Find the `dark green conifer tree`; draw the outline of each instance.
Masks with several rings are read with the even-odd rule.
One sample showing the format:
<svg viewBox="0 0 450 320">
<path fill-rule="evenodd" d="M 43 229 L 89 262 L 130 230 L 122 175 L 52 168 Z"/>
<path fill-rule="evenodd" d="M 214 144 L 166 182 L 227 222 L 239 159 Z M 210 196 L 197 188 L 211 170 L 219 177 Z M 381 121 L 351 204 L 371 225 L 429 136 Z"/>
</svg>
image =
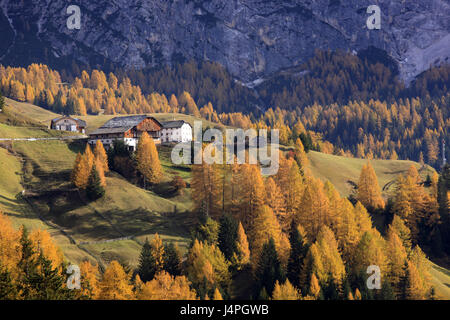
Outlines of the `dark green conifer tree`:
<svg viewBox="0 0 450 320">
<path fill-rule="evenodd" d="M 238 224 L 232 216 L 228 214 L 224 214 L 220 220 L 220 224 L 218 238 L 218 245 L 220 249 L 224 255 L 226 259 L 230 261 L 233 255 L 236 250 L 236 245 L 238 228 Z"/>
<path fill-rule="evenodd" d="M 104 196 L 105 192 L 105 190 L 101 183 L 100 177 L 96 168 L 95 164 L 94 164 L 91 171 L 88 182 L 88 185 L 86 189 L 86 193 L 89 199 L 91 200 L 95 200 L 100 198 Z"/>
<path fill-rule="evenodd" d="M 292 222 L 291 228 L 289 236 L 289 240 L 291 248 L 290 254 L 287 267 L 287 276 L 292 285 L 302 290 L 302 292 L 306 292 L 305 289 L 307 288 L 301 288 L 301 281 L 300 277 L 301 277 L 304 260 L 307 254 L 309 247 L 305 240 L 303 238 L 299 231 L 295 222 Z"/>
<path fill-rule="evenodd" d="M 74 291 L 68 289 L 65 285 L 65 277 L 61 275 L 57 267 L 55 268 L 52 267 L 52 262 L 44 256 L 41 251 L 37 259 L 37 263 L 39 266 L 39 271 L 30 275 L 29 282 L 33 290 L 31 296 L 27 297 L 28 299 L 47 300 L 65 300 L 74 298 Z"/>
<path fill-rule="evenodd" d="M 268 295 L 271 296 L 276 282 L 278 279 L 279 283 L 285 283 L 285 276 L 278 256 L 273 238 L 270 238 L 270 240 L 264 244 L 256 269 L 255 275 L 256 281 L 256 289 L 255 293 L 258 294 L 261 292 L 262 288 L 266 289 Z"/>
<path fill-rule="evenodd" d="M 168 244 L 164 245 L 164 258 L 163 256 L 164 264 L 164 270 L 173 276 L 177 276 L 181 275 L 181 259 L 179 251 L 177 249 L 173 243 L 174 242 L 169 242 Z"/>
<path fill-rule="evenodd" d="M 379 295 L 379 299 L 384 300 L 395 300 L 395 294 L 391 284 L 390 283 L 390 282 L 385 279 L 382 284 L 381 291 Z"/>
<path fill-rule="evenodd" d="M 219 228 L 219 223 L 211 218 L 206 216 L 206 220 L 204 222 L 200 222 L 192 233 L 192 242 L 196 239 L 200 241 L 205 241 L 209 244 L 211 245 L 212 244 L 216 245 L 218 240 Z"/>
<path fill-rule="evenodd" d="M 139 263 L 137 272 L 139 276 L 143 282 L 147 282 L 153 279 L 155 272 L 156 268 L 155 267 L 155 260 L 153 255 L 151 246 L 147 238 L 141 250 L 141 251 L 139 259 Z"/>
</svg>

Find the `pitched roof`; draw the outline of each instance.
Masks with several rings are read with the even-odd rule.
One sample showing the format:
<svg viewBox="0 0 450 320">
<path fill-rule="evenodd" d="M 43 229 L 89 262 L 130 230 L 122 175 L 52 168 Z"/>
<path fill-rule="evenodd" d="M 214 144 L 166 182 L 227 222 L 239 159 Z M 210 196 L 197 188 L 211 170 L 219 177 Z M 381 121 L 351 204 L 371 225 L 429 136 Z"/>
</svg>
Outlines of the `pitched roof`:
<svg viewBox="0 0 450 320">
<path fill-rule="evenodd" d="M 175 121 L 170 121 L 162 122 L 163 129 L 164 128 L 179 128 L 185 123 L 189 125 L 189 123 L 188 123 L 183 120 L 173 120 Z"/>
<path fill-rule="evenodd" d="M 101 128 L 131 128 L 137 125 L 149 116 L 143 115 L 138 115 L 136 116 L 130 116 L 116 117 L 111 119 L 101 126 Z"/>
<path fill-rule="evenodd" d="M 63 117 L 56 118 L 51 120 L 52 123 L 54 123 L 60 120 L 64 119 L 68 119 L 75 120 L 81 128 L 82 127 L 86 127 L 86 122 L 83 120 L 77 118 L 73 118 L 69 116 L 61 116 Z"/>
<path fill-rule="evenodd" d="M 77 118 L 73 118 L 79 123 L 77 124 L 81 127 L 86 127 L 87 125 L 85 121 Z"/>
<path fill-rule="evenodd" d="M 100 134 L 117 133 L 123 133 L 136 126 L 143 121 L 149 117 L 162 126 L 155 118 L 145 115 L 136 115 L 134 116 L 128 116 L 116 117 L 111 119 L 105 123 L 100 127 L 90 134 L 93 135 Z"/>
</svg>

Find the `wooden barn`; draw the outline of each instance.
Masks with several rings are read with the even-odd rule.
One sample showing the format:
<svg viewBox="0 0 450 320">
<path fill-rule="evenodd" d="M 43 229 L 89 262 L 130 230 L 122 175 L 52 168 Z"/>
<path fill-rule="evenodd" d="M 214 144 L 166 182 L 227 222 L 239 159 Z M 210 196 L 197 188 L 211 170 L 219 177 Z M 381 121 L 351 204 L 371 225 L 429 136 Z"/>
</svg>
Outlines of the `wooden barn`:
<svg viewBox="0 0 450 320">
<path fill-rule="evenodd" d="M 99 128 L 89 134 L 89 144 L 95 144 L 97 140 L 101 140 L 105 148 L 111 148 L 115 140 L 123 140 L 128 147 L 130 151 L 135 151 L 140 137 L 144 131 L 146 132 L 154 139 L 155 143 L 160 143 L 159 135 L 162 125 L 158 120 L 150 116 L 144 115 L 139 115 L 135 116 L 126 116 L 113 118 L 108 121 Z"/>
</svg>

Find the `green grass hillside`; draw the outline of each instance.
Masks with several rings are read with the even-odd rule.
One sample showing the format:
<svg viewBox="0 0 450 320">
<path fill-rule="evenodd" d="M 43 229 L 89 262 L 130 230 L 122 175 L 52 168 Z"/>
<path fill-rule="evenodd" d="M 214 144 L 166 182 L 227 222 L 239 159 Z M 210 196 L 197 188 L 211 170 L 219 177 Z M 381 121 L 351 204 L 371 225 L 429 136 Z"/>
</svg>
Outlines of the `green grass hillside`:
<svg viewBox="0 0 450 320">
<path fill-rule="evenodd" d="M 84 148 L 83 144 L 77 141 L 15 141 L 10 148 L 18 155 L 14 157 L 2 148 L 2 172 L 10 183 L 6 184 L 0 191 L 3 197 L 0 204 L 6 212 L 20 225 L 28 214 L 30 221 L 40 228 L 42 220 L 48 225 L 57 227 L 66 237 L 62 242 L 67 258 L 76 263 L 84 257 L 80 250 L 88 250 L 101 264 L 113 259 L 136 262 L 141 244 L 146 238 L 158 233 L 164 238 L 179 243 L 180 247 L 186 247 L 189 233 L 186 223 L 190 219 L 189 212 L 191 205 L 190 194 L 188 190 L 182 195 L 161 196 L 133 185 L 116 173 L 110 173 L 107 178 L 107 191 L 104 198 L 90 203 L 81 197 L 69 182 L 74 160 L 77 152 Z M 187 175 L 184 168 L 171 168 L 168 159 L 163 159 L 166 174 L 163 186 L 176 174 Z M 29 205 L 14 196 L 25 188 L 25 199 Z M 124 237 L 131 239 L 108 242 L 107 241 Z M 77 245 L 68 246 L 67 240 L 77 243 Z M 31 211 L 35 214 L 32 218 L 27 211 Z"/>
<path fill-rule="evenodd" d="M 79 133 L 51 130 L 48 129 L 51 119 L 59 117 L 59 115 L 34 105 L 26 103 L 17 102 L 11 99 L 5 98 L 6 105 L 0 115 L 0 139 L 9 138 L 55 138 L 67 136 L 74 136 Z"/>
<path fill-rule="evenodd" d="M 51 120 L 60 116 L 60 115 L 32 104 L 24 102 L 20 102 L 7 98 L 5 98 L 6 105 L 11 107 L 10 109 L 11 113 L 21 118 L 25 117 L 43 126 L 48 127 Z"/>
<path fill-rule="evenodd" d="M 367 162 L 365 159 L 349 158 L 311 151 L 308 154 L 309 164 L 309 168 L 314 176 L 320 178 L 325 181 L 328 180 L 335 186 L 342 196 L 348 196 L 354 189 L 354 185 L 358 183 L 360 173 L 362 168 Z M 435 171 L 432 167 L 425 165 L 423 168 L 418 162 L 399 160 L 370 160 L 371 163 L 377 175 L 379 185 L 382 190 L 383 196 L 387 197 L 395 191 L 395 179 L 401 174 L 406 173 L 409 167 L 413 165 L 417 168 L 423 180 L 429 173 L 430 177 Z"/>
</svg>

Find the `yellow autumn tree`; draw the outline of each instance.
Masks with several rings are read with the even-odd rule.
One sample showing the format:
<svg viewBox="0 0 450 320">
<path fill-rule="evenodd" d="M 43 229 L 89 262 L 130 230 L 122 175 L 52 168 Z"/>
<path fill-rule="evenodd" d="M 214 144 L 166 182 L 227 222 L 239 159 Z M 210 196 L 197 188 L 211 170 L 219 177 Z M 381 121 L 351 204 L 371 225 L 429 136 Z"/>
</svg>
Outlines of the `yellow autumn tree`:
<svg viewBox="0 0 450 320">
<path fill-rule="evenodd" d="M 309 163 L 304 147 L 300 139 L 298 137 L 295 142 L 294 151 L 294 158 L 296 161 L 299 167 L 300 168 L 305 171 L 306 170 Z"/>
<path fill-rule="evenodd" d="M 121 265 L 116 261 L 112 261 L 106 269 L 103 275 L 102 274 L 102 279 L 99 285 L 100 289 L 98 299 L 103 300 L 130 300 L 134 299 L 133 287 L 130 283 L 130 275 L 126 273 Z"/>
<path fill-rule="evenodd" d="M 157 150 L 155 144 L 153 140 L 147 133 L 148 132 L 143 132 L 140 138 L 138 143 L 136 157 L 137 163 L 137 167 L 139 171 L 144 177 L 144 184 L 147 180 L 152 184 L 159 183 L 162 177 L 162 170 Z"/>
<path fill-rule="evenodd" d="M 395 214 L 389 228 L 390 229 L 398 235 L 402 242 L 402 244 L 406 251 L 408 255 L 409 255 L 412 249 L 411 234 L 410 230 L 409 229 L 404 222 L 402 218 Z"/>
<path fill-rule="evenodd" d="M 313 274 L 315 274 L 319 283 L 325 284 L 332 280 L 339 289 L 341 286 L 346 273 L 345 267 L 338 248 L 338 244 L 336 240 L 333 231 L 324 225 L 317 236 L 317 240 L 312 244 L 306 257 L 305 263 L 306 271 L 303 277 L 303 283 L 307 284 L 306 278 L 309 274 L 311 278 Z"/>
<path fill-rule="evenodd" d="M 357 194 L 356 198 L 367 208 L 372 209 L 384 208 L 385 204 L 381 194 L 381 191 L 375 171 L 369 161 L 367 164 L 363 166 L 359 179 L 358 183 Z"/>
<path fill-rule="evenodd" d="M 365 273 L 368 266 L 373 265 L 379 266 L 382 274 L 387 274 L 387 266 L 388 260 L 386 256 L 385 247 L 385 241 L 378 232 L 374 228 L 371 231 L 364 233 L 362 237 L 355 250 L 352 263 L 352 274 L 358 274 Z"/>
<path fill-rule="evenodd" d="M 223 254 L 216 245 L 211 245 L 206 242 L 200 242 L 196 239 L 188 254 L 186 264 L 186 272 L 190 281 L 194 284 L 194 287 L 200 285 L 205 285 L 208 290 L 213 289 L 216 285 L 226 290 L 231 282 L 231 276 L 229 272 L 229 263 L 225 258 Z"/>
<path fill-rule="evenodd" d="M 431 267 L 429 261 L 424 253 L 419 246 L 415 246 L 411 252 L 409 259 L 410 259 L 409 263 L 413 265 L 415 270 L 411 271 L 412 276 L 416 279 L 410 281 L 415 283 L 411 286 L 415 289 L 410 291 L 410 299 L 413 295 L 413 299 L 427 299 L 429 298 L 432 286 L 432 278 L 430 272 Z M 417 271 L 417 274 L 414 272 Z"/>
<path fill-rule="evenodd" d="M 151 250 L 153 258 L 154 266 L 156 274 L 157 273 L 163 270 L 164 264 L 164 248 L 162 240 L 159 236 L 157 232 L 150 242 Z"/>
<path fill-rule="evenodd" d="M 278 173 L 275 176 L 275 181 L 284 196 L 285 202 L 286 219 L 288 223 L 293 218 L 301 204 L 302 197 L 304 189 L 303 179 L 300 173 L 300 170 L 297 164 L 292 158 L 288 159 L 280 156 Z"/>
<path fill-rule="evenodd" d="M 80 277 L 81 295 L 90 299 L 97 299 L 99 292 L 99 273 L 98 266 L 92 264 L 88 261 L 83 261 L 80 265 Z"/>
<path fill-rule="evenodd" d="M 265 189 L 266 193 L 265 198 L 265 204 L 269 206 L 273 211 L 281 225 L 283 231 L 287 231 L 289 227 L 289 219 L 287 219 L 286 214 L 285 201 L 280 189 L 273 179 L 272 177 L 268 177 L 265 182 Z"/>
<path fill-rule="evenodd" d="M 354 209 L 355 218 L 357 223 L 358 229 L 361 236 L 366 232 L 372 230 L 372 221 L 370 216 L 366 208 L 358 201 L 355 206 Z"/>
<path fill-rule="evenodd" d="M 331 225 L 334 231 L 339 244 L 339 247 L 342 248 L 342 254 L 343 258 L 346 263 L 351 263 L 354 251 L 357 245 L 361 238 L 362 234 L 358 225 L 358 221 L 355 212 L 354 208 L 350 201 L 346 199 L 339 200 L 340 206 L 335 209 L 339 214 L 339 219 L 335 219 L 335 222 Z"/>
<path fill-rule="evenodd" d="M 248 164 L 244 164 L 240 166 L 239 173 L 239 206 L 240 212 L 239 219 L 242 223 L 245 229 L 249 229 L 251 223 L 255 218 L 258 211 L 264 204 L 265 190 L 264 185 L 259 166 Z"/>
<path fill-rule="evenodd" d="M 102 161 L 98 158 L 96 157 L 94 161 L 95 165 L 95 168 L 98 174 L 100 180 L 100 184 L 104 189 L 106 186 L 106 179 L 104 171 L 104 167 Z"/>
<path fill-rule="evenodd" d="M 162 271 L 155 275 L 154 279 L 141 285 L 137 294 L 137 299 L 142 300 L 197 300 L 196 291 L 190 288 L 190 283 L 185 276 L 178 276 L 174 277 L 166 272 Z"/>
<path fill-rule="evenodd" d="M 319 297 L 321 288 L 320 287 L 319 282 L 315 274 L 313 273 L 311 276 L 309 288 L 309 294 L 316 299 L 320 298 Z"/>
<path fill-rule="evenodd" d="M 263 205 L 257 212 L 253 221 L 250 225 L 249 236 L 251 251 L 251 260 L 256 264 L 263 248 L 264 244 L 272 238 L 275 242 L 275 246 L 280 257 L 282 264 L 286 266 L 290 250 L 290 245 L 286 235 L 282 233 L 281 228 L 271 208 L 265 205 Z"/>
<path fill-rule="evenodd" d="M 75 160 L 74 167 L 72 171 L 71 178 L 71 180 L 77 188 L 81 189 L 85 189 L 88 183 L 89 176 L 90 172 L 88 168 L 88 165 L 85 157 L 84 157 L 79 153 L 78 153 Z"/>
<path fill-rule="evenodd" d="M 213 299 L 214 300 L 223 300 L 223 299 L 222 295 L 218 289 L 217 287 L 214 292 Z"/>
<path fill-rule="evenodd" d="M 47 259 L 51 261 L 52 268 L 57 268 L 61 267 L 61 266 L 64 261 L 64 256 L 62 251 L 54 242 L 47 230 L 34 229 L 29 235 L 29 238 L 33 244 L 35 249 L 36 255 L 42 253 Z"/>
<path fill-rule="evenodd" d="M 100 141 L 102 140 L 97 140 L 95 145 L 94 152 L 95 157 L 99 159 L 100 163 L 102 164 L 103 170 L 105 173 L 109 171 L 108 162 L 108 158 L 102 142 Z"/>
<path fill-rule="evenodd" d="M 359 289 L 357 287 L 355 291 L 354 298 L 356 300 L 362 300 L 362 296 Z"/>
<path fill-rule="evenodd" d="M 272 299 L 275 300 L 300 300 L 301 296 L 300 291 L 293 286 L 292 285 L 288 280 L 283 284 L 280 285 L 279 281 L 277 279 L 272 295 Z"/>
<path fill-rule="evenodd" d="M 93 165 L 94 165 L 95 157 L 89 144 L 86 144 L 85 150 L 83 155 L 85 159 L 87 166 L 89 172 L 91 172 Z"/>
<path fill-rule="evenodd" d="M 324 186 L 320 179 L 316 179 L 311 177 L 305 181 L 306 186 L 301 200 L 301 204 L 298 209 L 295 216 L 296 222 L 304 227 L 307 233 L 309 238 L 314 240 L 320 229 L 328 224 L 330 212 L 329 209 L 329 201 L 324 191 Z"/>
<path fill-rule="evenodd" d="M 411 202 L 410 201 L 410 186 L 411 179 L 409 182 L 407 178 L 400 176 L 397 179 L 397 189 L 395 195 L 395 199 L 393 209 L 395 214 L 405 219 L 411 215 L 412 215 L 414 210 Z"/>
<path fill-rule="evenodd" d="M 386 252 L 388 259 L 388 275 L 390 282 L 393 286 L 396 294 L 398 296 L 400 295 L 401 291 L 400 283 L 403 275 L 403 267 L 407 259 L 407 253 L 405 249 L 401 240 L 393 228 L 389 227 L 387 235 Z"/>
<path fill-rule="evenodd" d="M 20 233 L 14 229 L 10 218 L 3 214 L 0 209 L 0 263 L 2 266 L 15 273 L 15 269 L 21 257 L 20 253 L 21 247 L 19 241 L 20 237 Z"/>
<path fill-rule="evenodd" d="M 238 270 L 242 269 L 242 268 L 250 262 L 250 253 L 248 240 L 241 222 L 239 222 L 237 237 L 236 242 L 236 250 L 233 254 L 232 261 L 234 265 L 236 265 Z"/>
<path fill-rule="evenodd" d="M 195 207 L 195 211 L 200 212 L 214 218 L 219 218 L 221 211 L 220 175 L 216 166 L 205 163 L 207 162 L 202 162 L 202 164 L 194 164 L 192 167 L 192 178 L 191 180 L 192 198 Z"/>
<path fill-rule="evenodd" d="M 416 266 L 410 260 L 407 264 L 406 277 L 405 275 L 406 281 L 404 289 L 405 293 L 404 297 L 409 300 L 422 300 L 426 299 L 423 288 L 422 284 L 422 280 Z"/>
<path fill-rule="evenodd" d="M 188 114 L 194 115 L 196 117 L 200 118 L 201 116 L 198 107 L 193 99 L 189 93 L 185 91 L 183 91 L 178 100 L 180 106 L 185 108 Z"/>
<path fill-rule="evenodd" d="M 177 99 L 175 95 L 173 94 L 171 94 L 169 102 L 169 104 L 172 110 L 172 112 L 177 112 L 178 110 L 178 108 L 179 104 Z"/>
<path fill-rule="evenodd" d="M 431 196 L 428 195 L 421 183 L 421 179 L 415 166 L 411 165 L 408 170 L 406 176 L 400 176 L 397 180 L 397 187 L 395 196 L 395 200 L 393 208 L 394 212 L 404 220 L 411 231 L 413 238 L 417 239 L 420 231 L 420 224 L 423 217 L 422 216 L 425 206 L 430 212 L 434 202 L 435 207 L 436 203 Z"/>
</svg>

